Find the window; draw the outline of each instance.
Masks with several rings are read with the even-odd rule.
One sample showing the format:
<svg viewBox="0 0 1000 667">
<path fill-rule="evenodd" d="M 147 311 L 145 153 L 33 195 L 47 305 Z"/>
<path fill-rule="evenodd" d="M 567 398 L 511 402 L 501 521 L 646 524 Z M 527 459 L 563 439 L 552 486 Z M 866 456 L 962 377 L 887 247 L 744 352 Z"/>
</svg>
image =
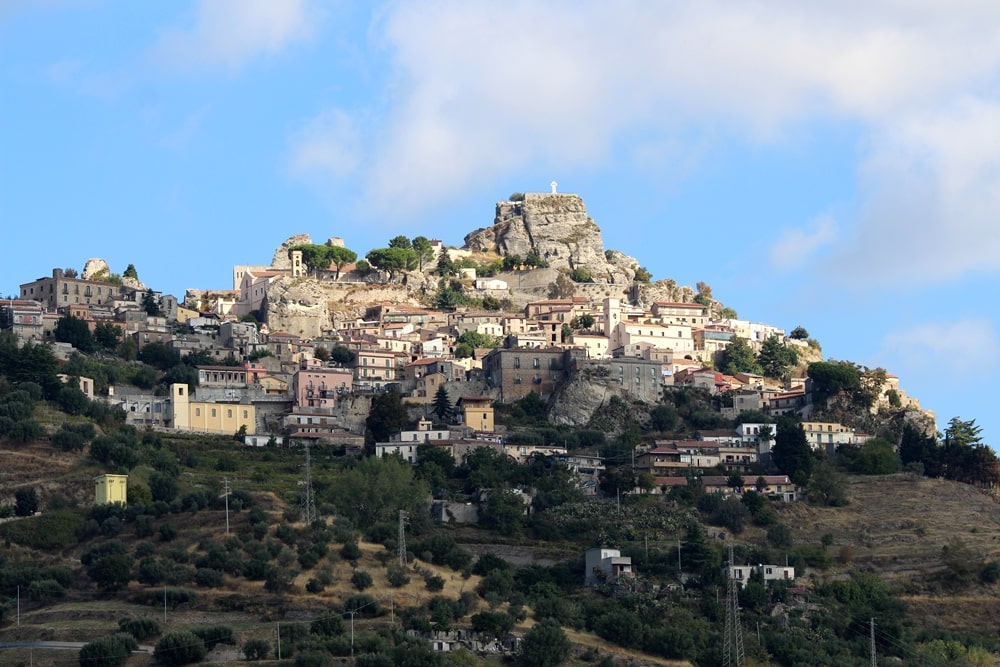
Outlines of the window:
<svg viewBox="0 0 1000 667">
<path fill-rule="evenodd" d="M 536 357 L 534 358 L 533 359 L 533 368 L 539 368 L 540 366 L 540 359 Z"/>
<path fill-rule="evenodd" d="M 520 358 L 515 356 L 513 366 L 515 369 L 519 369 L 521 365 L 520 362 Z"/>
<path fill-rule="evenodd" d="M 521 376 L 519 375 L 515 375 L 514 378 L 514 383 L 516 384 L 520 384 L 521 382 Z"/>
<path fill-rule="evenodd" d="M 232 409 L 228 409 L 227 412 L 227 418 L 231 419 L 233 417 L 233 413 Z"/>
<path fill-rule="evenodd" d="M 179 396 L 183 396 L 184 394 L 184 387 L 182 386 L 180 387 L 178 387 L 178 394 Z"/>
<path fill-rule="evenodd" d="M 212 408 L 211 411 L 211 417 L 214 418 L 217 416 L 217 412 L 215 408 Z"/>
<path fill-rule="evenodd" d="M 195 408 L 195 415 L 196 417 L 200 417 L 201 416 L 201 412 L 200 408 Z"/>
</svg>

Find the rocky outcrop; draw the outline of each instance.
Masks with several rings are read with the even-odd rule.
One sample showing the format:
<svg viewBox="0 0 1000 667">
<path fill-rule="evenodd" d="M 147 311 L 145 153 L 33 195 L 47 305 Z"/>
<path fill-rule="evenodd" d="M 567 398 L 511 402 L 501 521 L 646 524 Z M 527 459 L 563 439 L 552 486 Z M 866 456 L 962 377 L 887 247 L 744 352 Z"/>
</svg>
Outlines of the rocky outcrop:
<svg viewBox="0 0 1000 667">
<path fill-rule="evenodd" d="M 491 227 L 474 231 L 466 236 L 464 250 L 484 252 L 495 252 L 501 255 L 518 255 L 524 257 L 533 251 L 553 268 L 560 269 L 584 268 L 589 270 L 595 282 L 628 283 L 633 279 L 637 261 L 621 253 L 613 256 L 613 262 L 606 256 L 600 229 L 587 212 L 583 200 L 576 194 L 553 194 L 527 193 L 521 201 L 497 202 L 494 223 Z"/>
<path fill-rule="evenodd" d="M 81 278 L 85 280 L 93 280 L 97 276 L 108 276 L 111 272 L 110 267 L 105 259 L 97 258 L 91 258 L 85 263 Z"/>
<path fill-rule="evenodd" d="M 270 266 L 274 269 L 291 269 L 291 260 L 288 254 L 289 249 L 294 246 L 313 243 L 309 234 L 297 234 L 284 241 L 275 251 Z"/>
<path fill-rule="evenodd" d="M 102 280 L 106 279 L 112 275 L 110 267 L 106 260 L 99 258 L 91 258 L 85 263 L 81 278 L 85 280 Z M 137 279 L 128 277 L 121 277 L 121 286 L 137 291 L 147 291 L 149 288 L 143 283 Z"/>
<path fill-rule="evenodd" d="M 631 417 L 641 422 L 647 421 L 648 415 L 636 410 L 631 398 L 622 390 L 621 382 L 607 372 L 607 367 L 591 366 L 576 370 L 555 392 L 551 400 L 548 418 L 549 422 L 556 425 L 566 425 L 580 427 L 590 423 L 595 412 L 611 403 L 614 396 L 622 399 L 622 405 L 630 405 Z M 613 423 L 612 428 L 618 428 Z"/>
<path fill-rule="evenodd" d="M 269 328 L 273 331 L 284 331 L 307 338 L 315 338 L 331 328 L 331 321 L 327 295 L 322 286 L 315 281 L 280 277 L 271 284 L 267 293 L 267 317 Z"/>
</svg>

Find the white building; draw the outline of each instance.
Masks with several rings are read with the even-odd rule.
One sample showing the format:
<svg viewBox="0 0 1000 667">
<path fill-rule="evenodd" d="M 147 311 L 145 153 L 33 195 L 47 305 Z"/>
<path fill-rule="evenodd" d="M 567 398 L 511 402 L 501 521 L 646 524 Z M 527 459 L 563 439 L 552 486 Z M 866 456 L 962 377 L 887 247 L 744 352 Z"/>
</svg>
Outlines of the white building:
<svg viewBox="0 0 1000 667">
<path fill-rule="evenodd" d="M 602 582 L 615 583 L 620 576 L 629 576 L 633 574 L 631 557 L 621 557 L 620 550 L 607 548 L 591 548 L 585 552 L 585 585 L 592 586 Z"/>
<path fill-rule="evenodd" d="M 749 580 L 751 574 L 755 571 L 760 571 L 763 575 L 765 583 L 776 581 L 783 581 L 794 582 L 795 576 L 794 567 L 773 565 L 762 565 L 743 565 L 727 567 L 730 578 L 735 580 L 739 583 L 741 588 L 744 588 Z"/>
</svg>

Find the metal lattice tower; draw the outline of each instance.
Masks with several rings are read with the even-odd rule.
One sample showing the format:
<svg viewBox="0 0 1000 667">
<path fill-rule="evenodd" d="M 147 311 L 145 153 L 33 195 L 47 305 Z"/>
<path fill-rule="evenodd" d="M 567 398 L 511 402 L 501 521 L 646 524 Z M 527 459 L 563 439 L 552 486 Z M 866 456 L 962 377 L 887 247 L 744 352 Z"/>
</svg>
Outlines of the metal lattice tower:
<svg viewBox="0 0 1000 667">
<path fill-rule="evenodd" d="M 399 565 L 403 567 L 407 566 L 407 550 L 405 540 L 405 532 L 406 512 L 399 509 L 398 545 L 398 551 Z"/>
<path fill-rule="evenodd" d="M 318 518 L 316 514 L 313 492 L 311 481 L 311 455 L 308 441 L 305 444 L 305 477 L 303 503 L 304 507 L 305 520 L 307 524 L 312 524 L 312 522 Z"/>
<path fill-rule="evenodd" d="M 724 667 L 738 667 L 742 665 L 745 659 L 742 631 L 739 615 L 739 603 L 738 598 L 739 584 L 733 575 L 734 559 L 732 546 L 729 546 L 729 566 L 727 576 L 726 612 L 724 636 Z"/>
</svg>

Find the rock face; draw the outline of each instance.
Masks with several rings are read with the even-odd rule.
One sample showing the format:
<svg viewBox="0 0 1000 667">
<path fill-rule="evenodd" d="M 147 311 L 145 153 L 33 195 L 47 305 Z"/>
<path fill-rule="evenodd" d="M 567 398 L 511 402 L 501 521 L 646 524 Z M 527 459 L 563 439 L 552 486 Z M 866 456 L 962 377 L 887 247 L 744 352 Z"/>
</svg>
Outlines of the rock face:
<svg viewBox="0 0 1000 667">
<path fill-rule="evenodd" d="M 607 404 L 615 396 L 620 397 L 625 404 L 631 404 L 632 400 L 622 389 L 620 380 L 606 372 L 602 373 L 599 368 L 583 368 L 575 372 L 554 392 L 550 405 L 548 421 L 555 425 L 581 426 L 589 423 L 595 412 L 602 406 Z M 633 417 L 643 423 L 649 416 L 641 413 L 633 407 Z"/>
<path fill-rule="evenodd" d="M 308 338 L 318 337 L 323 331 L 331 328 L 331 322 L 327 296 L 322 287 L 315 281 L 294 279 L 286 276 L 279 278 L 270 285 L 267 292 L 267 315 L 268 323 L 272 331 L 284 331 Z"/>
<path fill-rule="evenodd" d="M 274 269 L 291 269 L 291 261 L 288 255 L 288 251 L 292 246 L 307 244 L 311 244 L 312 240 L 309 234 L 297 234 L 284 241 L 275 251 L 270 266 Z"/>
<path fill-rule="evenodd" d="M 627 283 L 632 280 L 637 262 L 619 252 L 612 262 L 606 256 L 600 229 L 587 213 L 583 200 L 576 194 L 555 194 L 527 193 L 522 201 L 498 202 L 493 226 L 475 231 L 465 237 L 465 250 L 525 256 L 533 250 L 552 267 L 558 269 L 587 268 L 596 282 Z"/>
<path fill-rule="evenodd" d="M 90 280 L 94 278 L 94 276 L 102 274 L 106 276 L 111 274 L 110 266 L 104 259 L 96 258 L 89 258 L 85 264 L 81 277 L 85 280 Z"/>
</svg>

